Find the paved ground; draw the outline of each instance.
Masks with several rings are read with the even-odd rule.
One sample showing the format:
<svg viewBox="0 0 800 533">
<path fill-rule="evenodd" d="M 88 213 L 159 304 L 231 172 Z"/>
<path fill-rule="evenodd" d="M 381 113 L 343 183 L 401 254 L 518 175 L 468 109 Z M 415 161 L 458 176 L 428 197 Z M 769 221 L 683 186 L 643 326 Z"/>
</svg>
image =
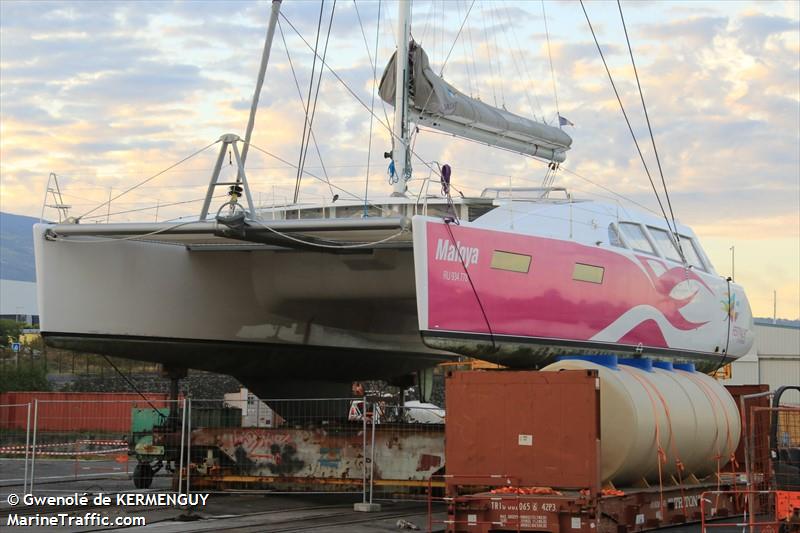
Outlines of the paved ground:
<svg viewBox="0 0 800 533">
<path fill-rule="evenodd" d="M 270 496 L 236 495 L 211 497 L 203 510 L 191 513 L 173 508 L 150 509 L 130 508 L 123 510 L 118 508 L 100 509 L 102 513 L 112 518 L 119 516 L 144 516 L 147 521 L 147 526 L 126 528 L 125 531 L 151 531 L 162 533 L 226 531 L 232 533 L 319 531 L 335 533 L 368 533 L 398 531 L 398 520 L 404 520 L 427 532 L 427 507 L 420 503 L 384 503 L 381 511 L 377 513 L 357 513 L 352 510 L 355 498 L 338 496 Z M 1 530 L 37 532 L 56 531 L 70 532 L 109 531 L 121 531 L 123 529 L 90 527 L 7 527 L 8 509 L 0 511 Z M 41 514 L 52 516 L 64 510 L 41 510 Z M 74 514 L 81 515 L 98 509 L 83 509 Z M 445 513 L 436 513 L 435 520 L 442 520 Z"/>
<path fill-rule="evenodd" d="M 76 461 L 67 459 L 36 459 L 34 466 L 34 489 L 38 492 L 53 494 L 77 492 L 110 492 L 133 491 L 134 487 L 130 477 L 135 465 L 134 458 L 125 463 L 109 460 Z M 0 462 L 0 509 L 2 509 L 9 493 L 22 493 L 25 465 L 24 459 L 14 459 L 2 458 Z M 153 489 L 167 490 L 170 486 L 170 476 L 164 472 L 154 479 Z"/>
<path fill-rule="evenodd" d="M 8 526 L 8 515 L 57 517 L 60 513 L 78 517 L 97 512 L 109 518 L 143 516 L 147 521 L 147 526 L 125 528 L 124 531 L 156 531 L 160 533 L 228 531 L 234 533 L 316 531 L 336 533 L 363 533 L 398 531 L 398 520 L 404 520 L 427 531 L 428 521 L 427 504 L 417 502 L 381 502 L 382 510 L 377 513 L 355 513 L 352 504 L 361 501 L 361 494 L 336 495 L 222 494 L 210 496 L 207 505 L 193 512 L 173 507 L 100 507 L 92 505 L 76 508 L 66 508 L 62 506 L 28 507 L 22 504 L 13 506 L 8 503 L 9 494 L 22 495 L 26 464 L 20 459 L 0 459 L 0 531 L 63 532 L 119 531 L 113 527 L 60 527 Z M 135 492 L 126 465 L 113 460 L 76 462 L 67 460 L 44 459 L 36 461 L 34 491 L 37 496 Z M 163 493 L 169 490 L 171 478 L 165 474 L 156 478 L 147 493 Z M 444 512 L 436 512 L 434 520 L 444 520 Z"/>
</svg>

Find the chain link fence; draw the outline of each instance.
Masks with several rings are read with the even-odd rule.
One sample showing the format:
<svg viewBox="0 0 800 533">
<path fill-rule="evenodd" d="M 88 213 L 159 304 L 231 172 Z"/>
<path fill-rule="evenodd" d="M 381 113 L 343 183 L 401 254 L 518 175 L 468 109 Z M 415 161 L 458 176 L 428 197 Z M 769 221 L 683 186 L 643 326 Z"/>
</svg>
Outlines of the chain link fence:
<svg viewBox="0 0 800 533">
<path fill-rule="evenodd" d="M 28 491 L 30 449 L 32 407 L 31 403 L 19 403 L 17 404 L 0 404 L 0 459 L 3 465 L 0 469 L 0 501 L 4 501 L 10 493 L 24 493 Z"/>
<path fill-rule="evenodd" d="M 444 409 L 413 401 L 401 406 L 382 398 L 284 399 L 260 399 L 252 397 L 223 400 L 166 400 L 161 396 L 136 400 L 36 399 L 26 404 L 0 405 L 0 486 L 5 492 L 63 495 L 78 493 L 127 493 L 131 492 L 287 494 L 292 493 L 353 495 L 353 501 L 428 499 L 432 476 L 444 472 Z"/>
</svg>

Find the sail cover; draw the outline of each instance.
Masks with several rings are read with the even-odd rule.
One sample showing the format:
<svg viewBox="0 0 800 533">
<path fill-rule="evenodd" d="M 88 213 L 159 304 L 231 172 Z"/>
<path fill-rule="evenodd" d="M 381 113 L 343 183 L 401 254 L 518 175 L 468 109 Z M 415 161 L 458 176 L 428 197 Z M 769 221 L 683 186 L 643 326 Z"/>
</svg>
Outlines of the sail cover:
<svg viewBox="0 0 800 533">
<path fill-rule="evenodd" d="M 434 73 L 430 66 L 427 54 L 418 44 L 412 41 L 409 50 L 409 69 L 411 76 L 409 91 L 409 117 L 419 124 L 459 136 L 522 153 L 560 162 L 565 161 L 565 154 L 573 140 L 559 128 L 537 122 L 489 105 L 465 95 Z M 379 88 L 381 98 L 388 103 L 394 105 L 396 86 L 395 78 L 396 58 L 395 52 L 384 71 Z"/>
</svg>

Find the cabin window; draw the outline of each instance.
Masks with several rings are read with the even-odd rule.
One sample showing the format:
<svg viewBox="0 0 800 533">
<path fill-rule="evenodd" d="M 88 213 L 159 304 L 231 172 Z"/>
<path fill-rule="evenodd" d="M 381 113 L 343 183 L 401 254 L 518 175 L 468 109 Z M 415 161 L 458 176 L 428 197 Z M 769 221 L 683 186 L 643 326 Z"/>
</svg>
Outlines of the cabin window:
<svg viewBox="0 0 800 533">
<path fill-rule="evenodd" d="M 609 243 L 614 246 L 623 248 L 625 247 L 620 237 L 619 232 L 615 225 L 612 222 L 608 227 L 608 233 Z"/>
<path fill-rule="evenodd" d="M 604 267 L 602 267 L 580 263 L 576 263 L 573 272 L 573 280 L 593 283 L 602 284 L 604 275 Z"/>
<path fill-rule="evenodd" d="M 681 258 L 671 235 L 667 231 L 649 226 L 648 228 L 659 250 L 664 257 L 672 261 L 681 262 Z"/>
<path fill-rule="evenodd" d="M 634 250 L 650 254 L 655 255 L 655 251 L 640 225 L 638 224 L 626 222 L 619 223 L 619 225 L 625 237 L 626 241 Z"/>
<path fill-rule="evenodd" d="M 689 264 L 694 267 L 705 271 L 706 268 L 698 252 L 696 243 L 689 236 L 680 235 L 681 244 L 683 249 L 684 255 Z"/>
<path fill-rule="evenodd" d="M 490 204 L 487 205 L 480 205 L 468 206 L 467 211 L 467 217 L 468 221 L 473 221 L 495 208 Z"/>
<path fill-rule="evenodd" d="M 508 252 L 495 250 L 492 255 L 491 268 L 496 269 L 522 273 L 528 273 L 531 265 L 531 256 L 527 255 Z"/>
<path fill-rule="evenodd" d="M 336 218 L 351 218 L 355 219 L 359 218 L 363 218 L 365 213 L 363 205 L 352 205 L 348 206 L 336 206 Z M 367 211 L 367 217 L 379 217 L 383 215 L 381 211 L 377 206 L 369 205 Z"/>
<path fill-rule="evenodd" d="M 323 209 L 317 208 L 311 209 L 304 209 L 299 211 L 301 219 L 315 219 L 324 218 Z"/>
</svg>

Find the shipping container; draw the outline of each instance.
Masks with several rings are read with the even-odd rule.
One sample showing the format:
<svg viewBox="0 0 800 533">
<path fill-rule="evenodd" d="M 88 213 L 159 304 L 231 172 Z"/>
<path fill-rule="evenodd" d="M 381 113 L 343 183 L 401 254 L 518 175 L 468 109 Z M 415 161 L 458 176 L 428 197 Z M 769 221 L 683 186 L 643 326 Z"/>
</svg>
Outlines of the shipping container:
<svg viewBox="0 0 800 533">
<path fill-rule="evenodd" d="M 165 408 L 169 405 L 167 393 L 145 393 L 146 400 L 136 393 L 96 393 L 74 392 L 0 392 L 0 405 L 15 405 L 0 410 L 0 427 L 7 429 L 25 429 L 28 415 L 27 404 L 38 400 L 38 408 L 31 410 L 31 424 L 34 424 L 34 412 L 37 431 L 43 432 L 54 431 L 118 433 L 130 433 L 132 426 L 132 407 Z"/>
</svg>

